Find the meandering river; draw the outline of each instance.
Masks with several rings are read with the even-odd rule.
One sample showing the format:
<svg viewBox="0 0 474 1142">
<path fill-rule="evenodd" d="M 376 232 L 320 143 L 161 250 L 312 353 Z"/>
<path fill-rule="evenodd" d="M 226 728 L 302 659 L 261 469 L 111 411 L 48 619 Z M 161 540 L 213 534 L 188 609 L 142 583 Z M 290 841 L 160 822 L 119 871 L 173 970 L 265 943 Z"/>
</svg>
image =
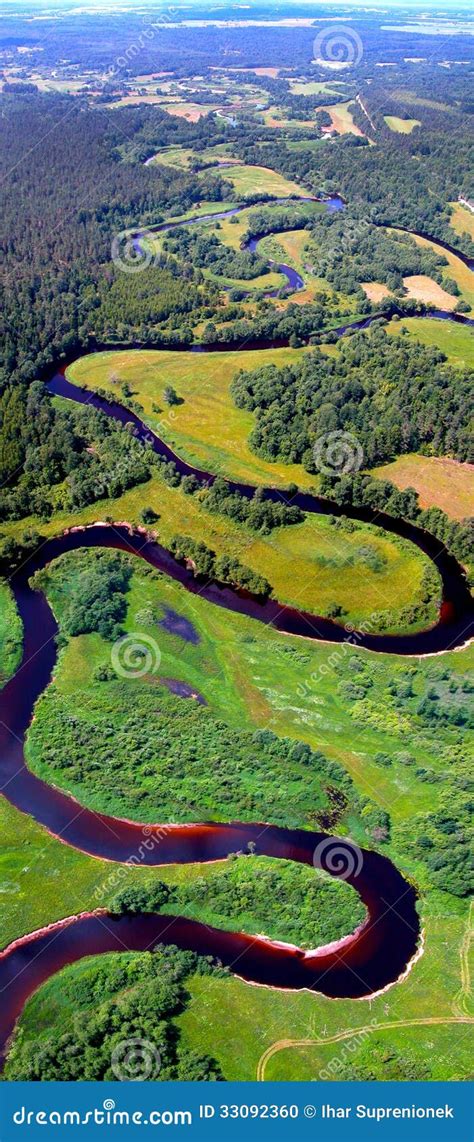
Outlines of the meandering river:
<svg viewBox="0 0 474 1142">
<path fill-rule="evenodd" d="M 0 953 L 0 988 L 4 999 L 0 1048 L 4 1053 L 9 1036 L 28 996 L 53 973 L 82 957 L 102 952 L 148 949 L 160 941 L 216 957 L 233 972 L 250 982 L 292 989 L 308 988 L 333 998 L 363 998 L 383 989 L 401 978 L 419 949 L 420 926 L 416 906 L 416 890 L 388 859 L 375 852 L 358 849 L 346 840 L 304 830 L 279 828 L 267 823 L 212 823 L 144 825 L 93 812 L 32 774 L 25 764 L 24 745 L 35 703 L 49 683 L 55 666 L 57 625 L 45 596 L 29 586 L 30 575 L 64 552 L 85 547 L 114 547 L 131 552 L 214 604 L 268 623 L 281 632 L 338 643 L 350 641 L 369 650 L 408 655 L 434 653 L 463 645 L 473 635 L 473 606 L 463 570 L 435 537 L 407 522 L 368 510 L 344 507 L 301 491 L 291 501 L 307 512 L 344 514 L 379 526 L 414 543 L 434 561 L 443 581 L 443 601 L 438 621 L 431 629 L 406 636 L 382 635 L 368 630 L 350 633 L 335 622 L 268 600 L 262 603 L 229 588 L 199 583 L 190 571 L 153 540 L 124 526 L 97 525 L 75 530 L 47 541 L 10 579 L 25 632 L 21 665 L 0 693 L 0 774 L 4 796 L 21 811 L 30 815 L 59 840 L 93 856 L 117 862 L 139 861 L 151 866 L 224 860 L 230 852 L 245 851 L 250 841 L 258 854 L 316 866 L 336 876 L 341 875 L 355 888 L 366 908 L 367 918 L 357 931 L 332 945 L 309 952 L 261 938 L 215 929 L 185 918 L 154 915 L 112 917 L 103 911 L 69 918 L 19 940 Z M 71 384 L 61 370 L 49 379 L 50 392 L 99 408 L 122 423 L 133 422 L 137 436 L 163 456 L 174 460 L 181 474 L 195 474 L 201 482 L 212 482 L 215 476 L 185 463 L 131 411 Z M 293 268 L 277 264 L 294 288 L 301 288 L 302 280 Z M 255 490 L 252 486 L 231 482 L 230 487 L 249 497 Z M 284 492 L 271 488 L 264 493 L 274 500 L 285 500 Z M 188 225 L 206 220 L 206 215 L 179 224 Z M 343 201 L 335 198 L 328 208 L 339 209 Z M 226 352 L 232 347 L 224 344 L 208 347 Z M 246 206 L 208 217 L 225 217 Z M 168 230 L 174 224 L 164 223 L 156 230 Z M 452 314 L 436 314 L 452 321 Z"/>
</svg>

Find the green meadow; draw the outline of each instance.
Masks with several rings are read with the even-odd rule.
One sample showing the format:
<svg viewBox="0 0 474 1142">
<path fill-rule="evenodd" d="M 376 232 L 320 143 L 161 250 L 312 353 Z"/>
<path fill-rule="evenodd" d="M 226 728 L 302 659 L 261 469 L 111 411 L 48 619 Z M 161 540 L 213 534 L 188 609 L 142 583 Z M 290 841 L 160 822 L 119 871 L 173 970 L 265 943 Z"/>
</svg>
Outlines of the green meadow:
<svg viewBox="0 0 474 1142">
<path fill-rule="evenodd" d="M 267 727 L 280 736 L 300 739 L 341 763 L 353 777 L 357 790 L 391 814 L 392 840 L 382 848 L 419 887 L 426 950 L 405 981 L 370 1003 L 333 1002 L 315 994 L 278 992 L 250 986 L 235 978 L 193 977 L 189 982 L 190 1001 L 176 1022 L 185 1046 L 206 1051 L 218 1060 L 228 1078 L 256 1078 L 263 1053 L 282 1040 L 306 1044 L 275 1051 L 262 1065 L 265 1078 L 315 1078 L 332 1056 L 329 1038 L 373 1023 L 373 1028 L 396 1021 L 398 1049 L 409 1048 L 418 1067 L 424 1062 L 427 1042 L 442 1043 L 445 1025 L 463 1005 L 459 955 L 467 917 L 466 902 L 433 889 L 411 843 L 418 818 L 444 804 L 445 786 L 420 780 L 415 766 L 406 764 L 407 750 L 416 756 L 417 764 L 442 774 L 456 751 L 457 732 L 447 727 L 433 733 L 416 716 L 416 702 L 400 711 L 390 694 L 393 681 L 402 683 L 409 671 L 416 694 L 420 696 L 440 671 L 435 659 L 408 660 L 387 655 L 372 655 L 358 649 L 286 639 L 267 627 L 213 606 L 161 576 L 151 576 L 139 567 L 133 575 L 124 630 L 154 637 L 161 653 L 159 676 L 181 680 L 204 696 L 211 710 L 233 727 Z M 202 899 L 202 879 L 227 865 L 170 867 L 156 870 L 112 866 L 71 850 L 4 802 L 1 811 L 7 842 L 3 855 L 4 942 L 76 911 L 107 904 L 127 883 L 153 883 L 154 876 L 181 887 L 197 881 L 196 894 Z M 40 699 L 28 741 L 29 762 L 47 777 L 47 765 L 37 756 L 46 707 L 72 713 L 86 708 L 89 697 L 100 689 L 93 670 L 110 657 L 110 645 L 96 634 L 71 638 L 62 652 L 49 693 Z M 44 1012 L 43 995 L 60 995 L 62 976 L 57 976 L 30 1001 L 21 1024 L 30 1035 L 40 1010 Z M 166 607 L 189 621 L 200 638 L 191 644 L 158 624 Z M 454 1030 L 453 1077 L 467 1074 L 467 1024 L 459 1023 Z M 459 680 L 472 662 L 472 649 L 444 655 L 441 665 Z M 151 719 L 160 691 L 153 676 L 128 683 L 149 698 Z M 348 688 L 359 674 L 372 682 L 367 697 L 348 700 Z M 357 843 L 365 843 L 360 820 L 350 812 L 345 827 Z M 250 899 L 241 924 L 265 931 Z M 227 914 L 208 908 L 207 922 L 231 923 Z M 434 1020 L 429 1039 L 420 1019 Z M 390 755 L 392 765 L 380 767 L 379 755 Z M 73 790 L 81 801 L 87 799 L 85 786 Z M 59 595 L 51 598 L 59 611 Z M 181 699 L 183 712 L 190 699 Z M 66 972 L 80 972 L 80 964 Z"/>
<path fill-rule="evenodd" d="M 429 348 L 433 347 L 442 351 L 450 362 L 464 368 L 472 368 L 474 364 L 474 331 L 471 327 L 427 317 L 421 318 L 403 318 L 398 321 L 392 320 L 387 327 L 389 332 L 398 335 L 401 329 L 407 330 L 412 337 Z"/>
</svg>

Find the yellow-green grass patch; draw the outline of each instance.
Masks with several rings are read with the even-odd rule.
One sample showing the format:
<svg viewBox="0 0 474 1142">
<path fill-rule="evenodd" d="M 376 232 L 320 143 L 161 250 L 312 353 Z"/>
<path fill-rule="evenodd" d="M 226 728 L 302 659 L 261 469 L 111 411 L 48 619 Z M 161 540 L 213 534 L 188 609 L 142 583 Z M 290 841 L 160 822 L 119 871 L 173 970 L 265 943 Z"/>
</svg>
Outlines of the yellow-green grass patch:
<svg viewBox="0 0 474 1142">
<path fill-rule="evenodd" d="M 309 304 L 322 292 L 341 305 L 345 314 L 353 316 L 356 302 L 354 297 L 337 292 L 330 283 L 314 274 L 307 268 L 305 250 L 309 237 L 308 233 L 304 230 L 295 230 L 264 237 L 259 244 L 258 250 L 262 255 L 277 261 L 293 266 L 305 281 L 305 288 L 293 293 L 289 297 L 276 300 L 275 304 L 281 308 L 296 304 L 300 305 Z M 342 319 L 338 317 L 332 324 L 340 324 Z M 323 349 L 333 348 L 327 346 Z"/>
<path fill-rule="evenodd" d="M 239 203 L 235 201 L 221 201 L 202 199 L 190 210 L 183 215 L 173 216 L 165 220 L 168 222 L 185 222 L 194 219 L 197 215 L 206 214 L 218 214 L 231 209 Z"/>
<path fill-rule="evenodd" d="M 403 829 L 408 819 L 416 830 L 415 814 L 434 810 L 445 798 L 444 783 L 431 784 L 418 779 L 416 768 L 397 761 L 397 751 L 412 751 L 419 766 L 442 773 L 448 763 L 442 749 L 450 740 L 443 729 L 435 751 L 432 736 L 422 736 L 416 711 L 400 713 L 387 688 L 394 681 L 406 677 L 407 659 L 387 654 L 373 655 L 354 646 L 347 647 L 279 635 L 269 626 L 213 605 L 163 575 L 158 581 L 143 573 L 137 560 L 124 625 L 125 631 L 151 634 L 146 611 L 158 604 L 167 606 L 189 620 L 199 632 L 202 640 L 195 647 L 160 628 L 155 629 L 161 655 L 160 674 L 187 682 L 203 694 L 212 709 L 230 725 L 271 727 L 277 735 L 300 739 L 337 760 L 350 772 L 359 790 L 390 811 L 393 825 L 399 827 L 394 851 L 416 872 L 421 885 L 427 880 L 417 856 L 407 854 Z M 63 653 L 55 677 L 55 686 L 74 696 L 78 685 L 90 685 L 95 666 L 109 656 L 111 647 L 95 634 L 73 639 Z M 354 678 L 353 662 L 369 670 L 373 681 L 369 702 L 349 702 L 338 685 Z M 473 667 L 474 647 L 443 656 L 443 665 L 461 677 Z M 432 668 L 432 660 L 410 660 L 417 668 L 414 683 L 418 698 Z M 375 761 L 379 751 L 389 754 L 393 765 L 384 768 Z M 356 830 L 354 839 L 363 842 L 356 815 L 349 826 Z"/>
<path fill-rule="evenodd" d="M 301 186 L 270 169 L 265 167 L 243 164 L 232 169 L 226 168 L 219 172 L 225 180 L 231 182 L 238 196 L 245 197 L 249 195 L 262 194 L 268 194 L 277 197 L 295 196 L 302 197 L 306 193 Z"/>
<path fill-rule="evenodd" d="M 419 493 L 421 507 L 437 506 L 452 518 L 459 520 L 474 515 L 474 465 L 459 462 L 450 458 L 427 457 L 414 454 L 399 457 L 396 461 L 373 470 L 372 475 L 389 480 L 401 489 L 412 487 Z"/>
<path fill-rule="evenodd" d="M 109 104 L 108 107 L 115 109 L 130 106 L 137 106 L 141 104 L 151 105 L 149 106 L 159 105 L 163 106 L 164 111 L 169 109 L 163 105 L 164 98 L 162 94 L 145 94 L 141 95 L 137 94 L 128 94 Z"/>
<path fill-rule="evenodd" d="M 309 273 L 303 265 L 305 249 L 309 240 L 309 234 L 304 230 L 294 230 L 278 234 L 274 239 L 275 244 L 281 249 L 283 258 L 287 264 L 291 264 L 302 276 Z M 272 237 L 266 240 L 264 239 L 259 248 L 263 253 L 265 249 L 265 241 L 272 242 Z"/>
<path fill-rule="evenodd" d="M 254 417 L 250 412 L 236 408 L 229 391 L 232 379 L 240 369 L 254 369 L 264 364 L 261 352 L 254 350 L 220 353 L 131 350 L 87 355 L 67 368 L 68 379 L 93 391 L 103 389 L 120 401 L 121 385 L 126 381 L 143 407 L 145 422 L 193 465 L 230 477 L 265 484 L 283 485 L 293 481 L 308 487 L 313 480 L 299 465 L 279 463 L 272 464 L 254 455 L 247 442 L 254 425 Z M 284 365 L 300 359 L 305 350 L 287 349 L 267 350 L 264 355 L 265 364 Z M 173 386 L 184 403 L 169 409 L 163 399 L 164 389 L 169 385 Z M 152 409 L 155 403 L 161 410 L 158 414 Z"/>
<path fill-rule="evenodd" d="M 146 484 L 139 485 L 114 501 L 105 500 L 89 506 L 78 513 L 61 512 L 40 529 L 44 535 L 56 534 L 68 527 L 110 518 L 140 524 L 142 507 L 151 507 L 159 517 L 154 531 L 166 547 L 177 533 L 203 541 L 219 555 L 231 556 L 269 580 L 279 601 L 307 610 L 316 615 L 325 613 L 337 604 L 343 608 L 343 620 L 358 624 L 371 617 L 375 629 L 382 625 L 396 632 L 415 628 L 400 617 L 400 611 L 419 602 L 423 572 L 429 563 L 415 546 L 388 536 L 382 529 L 359 523 L 352 532 L 335 528 L 325 516 L 308 515 L 303 523 L 275 529 L 267 536 L 260 535 L 220 514 L 208 512 L 198 496 L 185 495 L 181 490 L 171 488 L 155 474 Z M 18 534 L 18 526 L 9 525 L 10 534 Z"/>
<path fill-rule="evenodd" d="M 405 134 L 410 134 L 416 126 L 421 126 L 420 120 L 387 115 L 384 119 L 388 127 L 395 132 Z"/>
<path fill-rule="evenodd" d="M 196 156 L 191 148 L 177 146 L 175 147 L 166 147 L 161 150 L 154 156 L 153 161 L 150 165 L 158 164 L 163 165 L 170 166 L 177 169 L 188 169 L 192 160 L 194 160 Z"/>
<path fill-rule="evenodd" d="M 390 1064 L 397 1056 L 408 1064 L 405 1076 L 412 1073 L 415 1059 L 420 1067 L 420 1078 L 425 1074 L 424 1065 L 429 1064 L 428 1076 L 435 1081 L 449 1081 L 462 1080 L 469 1077 L 468 1053 L 474 1049 L 474 1026 L 460 1021 L 456 1024 L 453 1015 L 439 1016 L 435 1013 L 431 1016 L 418 1017 L 411 1014 L 405 1019 L 394 1012 L 392 1017 L 387 1016 L 377 1025 L 367 1020 L 366 1031 L 359 1031 L 333 1042 L 326 1042 L 316 1033 L 311 1045 L 311 1036 L 300 1045 L 275 1047 L 275 1052 L 263 1064 L 264 1081 L 298 1080 L 314 1081 L 315 1076 L 324 1081 L 336 1081 L 343 1079 L 367 1078 L 367 1069 L 376 1081 L 391 1079 L 401 1072 L 392 1070 Z"/>
<path fill-rule="evenodd" d="M 323 93 L 332 96 L 337 96 L 338 92 L 336 91 L 325 82 L 290 80 L 290 85 L 292 94 L 309 96 Z"/>
<path fill-rule="evenodd" d="M 452 213 L 450 221 L 450 225 L 458 235 L 468 234 L 474 241 L 474 211 L 470 210 L 458 202 L 450 204 L 452 208 Z"/>
<path fill-rule="evenodd" d="M 411 91 L 404 89 L 395 89 L 393 92 L 393 99 L 401 103 L 411 106 L 421 106 L 452 113 L 455 109 L 447 103 L 420 96 Z"/>
<path fill-rule="evenodd" d="M 427 317 L 413 318 L 393 319 L 386 327 L 390 334 L 399 335 L 401 330 L 406 330 L 412 337 L 428 347 L 435 347 L 441 350 L 449 361 L 462 367 L 474 367 L 474 330 L 469 326 Z"/>
<path fill-rule="evenodd" d="M 91 857 L 76 850 L 52 836 L 31 818 L 19 811 L 2 798 L 0 802 L 0 826 L 2 838 L 0 857 L 0 896 L 1 902 L 0 947 L 5 947 L 13 940 L 70 915 L 109 905 L 119 889 L 134 884 L 153 884 L 157 875 L 156 870 L 137 865 L 116 864 Z M 160 879 L 176 882 L 185 879 L 202 876 L 202 865 L 184 866 L 184 877 L 179 865 L 160 870 Z"/>
</svg>

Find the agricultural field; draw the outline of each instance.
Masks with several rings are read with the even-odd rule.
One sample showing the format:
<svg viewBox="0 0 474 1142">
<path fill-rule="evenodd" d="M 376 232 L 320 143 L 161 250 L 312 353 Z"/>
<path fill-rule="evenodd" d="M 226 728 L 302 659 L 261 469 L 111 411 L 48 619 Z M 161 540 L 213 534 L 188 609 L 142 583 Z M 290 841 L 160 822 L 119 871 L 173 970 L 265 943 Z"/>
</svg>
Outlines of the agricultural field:
<svg viewBox="0 0 474 1142">
<path fill-rule="evenodd" d="M 450 224 L 457 235 L 467 234 L 474 240 L 474 212 L 459 203 L 451 203 L 452 209 Z"/>
<path fill-rule="evenodd" d="M 403 283 L 406 291 L 406 296 L 425 303 L 425 304 L 449 311 L 453 310 L 457 303 L 457 299 L 434 280 L 426 275 L 411 275 L 403 279 Z"/>
<path fill-rule="evenodd" d="M 474 494 L 473 490 L 474 466 L 461 463 L 451 459 L 438 457 L 428 457 L 412 454 L 398 458 L 392 463 L 373 470 L 372 474 L 384 479 L 388 479 L 401 489 L 412 487 L 418 492 L 422 507 L 438 506 L 450 517 L 461 520 L 472 515 L 474 508 Z"/>
<path fill-rule="evenodd" d="M 464 263 L 454 254 L 446 250 L 434 241 L 425 239 L 414 234 L 414 238 L 417 244 L 422 247 L 430 247 L 447 261 L 448 265 L 442 272 L 442 276 L 449 284 L 449 280 L 455 281 L 458 286 L 460 293 L 458 300 L 461 298 L 466 301 L 470 307 L 469 314 L 474 314 L 474 288 L 472 278 L 472 273 Z"/>
<path fill-rule="evenodd" d="M 232 184 L 238 198 L 244 199 L 250 195 L 261 194 L 266 194 L 276 197 L 304 197 L 304 191 L 301 186 L 268 168 L 243 164 L 231 170 L 225 169 L 222 173 L 224 178 Z"/>
<path fill-rule="evenodd" d="M 363 133 L 354 121 L 351 112 L 351 101 L 344 103 L 338 103 L 333 105 L 323 106 L 317 109 L 326 111 L 331 117 L 332 126 L 339 135 L 352 134 L 362 137 Z"/>
<path fill-rule="evenodd" d="M 416 119 L 404 118 L 396 116 L 384 116 L 384 119 L 388 127 L 393 131 L 404 134 L 411 134 L 414 128 L 421 125 L 420 121 Z"/>
<path fill-rule="evenodd" d="M 170 115 L 179 117 L 184 119 L 191 123 L 195 123 L 212 112 L 217 110 L 217 103 L 202 104 L 198 104 L 191 101 L 176 102 L 163 102 L 163 109 Z"/>
<path fill-rule="evenodd" d="M 378 303 L 390 295 L 390 291 L 384 283 L 376 282 L 361 282 L 361 287 L 369 300 L 376 304 Z"/>
</svg>

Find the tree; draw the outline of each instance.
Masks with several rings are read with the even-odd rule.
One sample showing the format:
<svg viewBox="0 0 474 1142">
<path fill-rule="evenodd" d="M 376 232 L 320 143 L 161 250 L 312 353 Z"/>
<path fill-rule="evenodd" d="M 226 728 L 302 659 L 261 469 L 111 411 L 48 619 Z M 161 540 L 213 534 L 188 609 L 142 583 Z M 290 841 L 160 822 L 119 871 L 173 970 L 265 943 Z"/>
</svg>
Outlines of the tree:
<svg viewBox="0 0 474 1142">
<path fill-rule="evenodd" d="M 179 397 L 175 390 L 171 385 L 167 385 L 164 390 L 163 396 L 164 402 L 169 406 L 174 406 L 178 405 L 183 402 Z"/>
</svg>

